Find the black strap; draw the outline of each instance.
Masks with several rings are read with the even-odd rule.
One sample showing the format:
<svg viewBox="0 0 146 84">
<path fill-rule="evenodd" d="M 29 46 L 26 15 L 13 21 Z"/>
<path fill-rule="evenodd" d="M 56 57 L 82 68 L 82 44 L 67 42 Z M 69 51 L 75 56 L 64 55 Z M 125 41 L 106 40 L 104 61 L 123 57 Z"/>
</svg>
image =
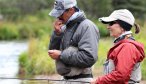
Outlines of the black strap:
<svg viewBox="0 0 146 84">
<path fill-rule="evenodd" d="M 71 45 L 77 47 L 77 44 L 72 42 L 73 40 L 74 33 L 75 33 L 80 23 L 86 19 L 87 18 L 82 18 L 76 22 L 71 22 L 71 23 L 66 25 L 66 27 L 71 26 L 74 25 L 72 31 L 72 33 L 69 39 L 70 43 L 69 41 L 69 47 Z M 62 38 L 62 44 L 64 41 L 64 34 Z M 59 49 L 63 50 L 64 48 L 64 46 L 60 46 L 62 47 Z M 67 27 L 65 30 L 66 33 Z"/>
<path fill-rule="evenodd" d="M 128 84 L 131 84 L 140 83 L 140 81 L 135 81 L 131 79 L 128 81 Z"/>
<path fill-rule="evenodd" d="M 85 78 L 93 78 L 93 75 L 91 74 L 79 74 L 81 75 L 71 76 L 64 76 L 64 79 L 69 80 L 67 79 L 72 79 Z"/>
<path fill-rule="evenodd" d="M 81 22 L 85 20 L 85 18 L 82 19 L 76 23 L 75 27 L 74 25 L 73 33 L 70 40 L 70 45 L 76 46 L 78 45 L 76 45 L 72 42 L 73 40 L 74 33 L 75 33 L 77 29 Z"/>
<path fill-rule="evenodd" d="M 122 35 L 124 36 L 118 38 L 113 42 L 115 43 L 119 42 L 121 40 L 125 39 L 126 35 Z M 127 39 L 134 40 L 135 40 L 133 36 L 131 36 Z"/>
</svg>

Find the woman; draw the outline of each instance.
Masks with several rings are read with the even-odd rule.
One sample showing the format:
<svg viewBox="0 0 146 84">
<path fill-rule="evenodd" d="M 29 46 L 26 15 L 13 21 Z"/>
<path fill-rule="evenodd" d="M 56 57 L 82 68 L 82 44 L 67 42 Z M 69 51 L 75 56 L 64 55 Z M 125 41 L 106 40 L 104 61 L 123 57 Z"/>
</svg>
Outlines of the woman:
<svg viewBox="0 0 146 84">
<path fill-rule="evenodd" d="M 110 49 L 107 55 L 107 59 L 104 65 L 104 71 L 105 75 L 100 77 L 90 83 L 93 84 L 137 84 L 140 82 L 141 78 L 141 71 L 140 64 L 143 59 L 144 59 L 145 55 L 144 50 L 144 46 L 140 43 L 135 40 L 132 35 L 132 32 L 130 31 L 133 25 L 135 25 L 135 34 L 139 33 L 139 26 L 136 24 L 135 24 L 135 20 L 134 17 L 130 11 L 126 9 L 121 9 L 119 10 L 115 10 L 109 17 L 105 17 L 99 18 L 99 22 L 100 21 L 105 24 L 108 24 L 107 28 L 109 31 L 111 36 L 115 38 L 114 42 L 114 46 Z"/>
</svg>

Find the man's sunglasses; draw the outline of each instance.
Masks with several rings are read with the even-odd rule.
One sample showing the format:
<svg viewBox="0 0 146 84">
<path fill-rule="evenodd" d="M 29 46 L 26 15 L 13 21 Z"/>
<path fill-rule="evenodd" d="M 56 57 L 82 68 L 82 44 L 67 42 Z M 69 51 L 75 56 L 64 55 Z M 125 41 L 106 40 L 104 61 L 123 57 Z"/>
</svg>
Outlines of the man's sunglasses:
<svg viewBox="0 0 146 84">
<path fill-rule="evenodd" d="M 117 23 L 118 22 L 113 21 L 108 23 L 109 25 L 110 26 L 111 26 Z"/>
</svg>

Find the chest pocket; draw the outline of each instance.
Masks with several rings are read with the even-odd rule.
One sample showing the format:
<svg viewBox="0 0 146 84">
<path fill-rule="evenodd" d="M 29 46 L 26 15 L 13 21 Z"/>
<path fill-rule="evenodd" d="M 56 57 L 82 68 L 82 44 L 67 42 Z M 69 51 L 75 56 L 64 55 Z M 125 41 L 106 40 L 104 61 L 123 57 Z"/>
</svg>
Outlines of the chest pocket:
<svg viewBox="0 0 146 84">
<path fill-rule="evenodd" d="M 113 69 L 114 71 L 115 67 L 113 60 L 109 59 L 108 61 L 107 59 L 103 65 L 104 65 L 104 73 L 105 75 L 111 73 Z"/>
</svg>

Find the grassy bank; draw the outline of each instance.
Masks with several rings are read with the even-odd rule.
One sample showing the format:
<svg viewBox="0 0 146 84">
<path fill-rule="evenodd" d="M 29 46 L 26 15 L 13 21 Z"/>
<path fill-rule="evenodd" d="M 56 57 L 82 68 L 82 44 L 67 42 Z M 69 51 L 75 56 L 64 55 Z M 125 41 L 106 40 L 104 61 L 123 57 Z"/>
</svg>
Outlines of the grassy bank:
<svg viewBox="0 0 146 84">
<path fill-rule="evenodd" d="M 43 75 L 48 75 L 53 74 L 55 73 L 55 69 L 54 62 L 51 58 L 50 59 L 47 52 L 48 48 L 47 45 L 48 47 L 49 37 L 47 36 L 42 36 L 44 37 L 40 39 L 36 39 L 32 38 L 29 42 L 29 48 L 28 52 L 26 52 L 22 54 L 21 55 L 19 59 L 20 65 L 21 69 L 20 67 L 19 74 L 26 76 Z"/>
</svg>

